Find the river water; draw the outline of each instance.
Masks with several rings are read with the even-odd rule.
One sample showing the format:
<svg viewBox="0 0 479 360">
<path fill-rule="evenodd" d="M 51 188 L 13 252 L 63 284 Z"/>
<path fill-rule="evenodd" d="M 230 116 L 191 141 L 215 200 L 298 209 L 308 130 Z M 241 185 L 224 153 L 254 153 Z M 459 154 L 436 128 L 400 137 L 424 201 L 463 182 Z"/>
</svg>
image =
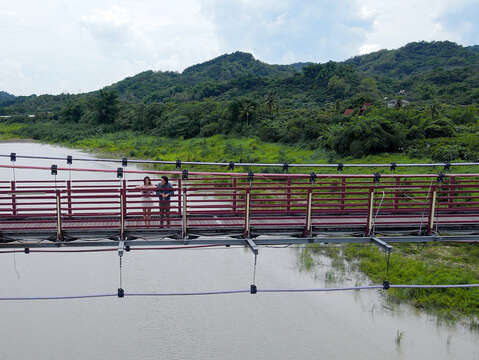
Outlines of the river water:
<svg viewBox="0 0 479 360">
<path fill-rule="evenodd" d="M 114 298 L 50 301 L 0 301 L 0 360 L 13 359 L 196 359 L 424 359 L 479 359 L 479 334 L 461 325 L 448 325 L 407 305 L 390 305 L 380 290 L 318 293 L 234 295 L 145 298 Z M 123 286 L 126 292 L 166 292 L 241 289 L 248 289 L 253 277 L 253 255 L 245 248 L 212 249 L 126 253 L 123 259 Z M 119 280 L 119 266 L 117 253 L 65 254 L 0 254 L 0 297 L 72 295 L 116 292 Z M 315 254 L 313 270 L 305 271 L 300 261 L 302 248 L 260 248 L 256 278 L 257 288 L 312 288 L 369 284 L 359 273 L 335 271 L 328 257 Z M 36 143 L 0 143 L 0 154 L 71 156 L 93 156 L 76 150 Z M 51 179 L 50 173 L 45 171 L 16 170 L 16 180 Z M 110 178 L 116 175 L 72 173 L 74 179 Z M 13 175 L 10 169 L 0 169 L 1 180 L 11 180 Z M 116 169 L 116 164 L 98 163 L 95 167 Z M 92 167 L 90 163 L 73 163 L 78 167 Z M 10 164 L 9 158 L 0 158 L 0 164 Z M 50 166 L 51 162 L 39 161 L 35 165 Z M 32 163 L 18 158 L 16 165 Z M 67 162 L 55 161 L 60 167 Z M 58 179 L 68 176 L 60 173 Z"/>
</svg>

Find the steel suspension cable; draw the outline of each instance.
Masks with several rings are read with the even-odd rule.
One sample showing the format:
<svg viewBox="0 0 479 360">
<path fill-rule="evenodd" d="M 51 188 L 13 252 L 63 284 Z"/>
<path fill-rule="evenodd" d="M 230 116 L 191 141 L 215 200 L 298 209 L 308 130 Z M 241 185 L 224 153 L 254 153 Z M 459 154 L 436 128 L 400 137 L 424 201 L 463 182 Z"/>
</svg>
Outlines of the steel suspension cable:
<svg viewBox="0 0 479 360">
<path fill-rule="evenodd" d="M 216 295 L 239 294 L 248 294 L 251 290 L 241 289 L 235 290 L 228 290 L 185 292 L 149 292 L 127 293 L 126 291 L 122 297 L 156 297 L 179 296 L 195 296 Z M 320 288 L 278 289 L 257 289 L 256 293 L 304 293 L 353 291 L 366 290 L 376 290 L 385 289 L 383 285 L 367 285 L 363 286 L 343 287 Z M 22 297 L 0 297 L 0 301 L 24 301 L 47 300 L 61 300 L 80 299 L 95 298 L 118 297 L 117 293 L 103 293 L 99 294 L 74 295 L 70 296 L 44 296 Z M 389 284 L 389 288 L 405 289 L 410 288 L 433 289 L 460 288 L 479 288 L 479 284 L 449 284 L 445 285 L 407 284 L 399 284 L 397 285 Z"/>
</svg>

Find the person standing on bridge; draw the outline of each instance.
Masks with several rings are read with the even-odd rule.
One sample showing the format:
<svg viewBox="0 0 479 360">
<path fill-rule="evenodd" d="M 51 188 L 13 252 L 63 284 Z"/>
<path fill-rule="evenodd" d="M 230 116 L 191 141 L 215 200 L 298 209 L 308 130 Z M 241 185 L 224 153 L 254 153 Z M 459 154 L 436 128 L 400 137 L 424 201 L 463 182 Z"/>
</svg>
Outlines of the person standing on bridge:
<svg viewBox="0 0 479 360">
<path fill-rule="evenodd" d="M 150 227 L 151 214 L 151 210 L 153 206 L 153 201 L 152 197 L 155 193 L 154 191 L 156 188 L 152 183 L 150 178 L 147 176 L 143 178 L 144 184 L 135 188 L 138 190 L 141 190 L 143 195 L 142 203 L 143 211 L 143 215 L 146 227 Z"/>
<path fill-rule="evenodd" d="M 160 218 L 161 226 L 163 226 L 164 218 L 166 221 L 166 225 L 169 226 L 170 224 L 169 213 L 170 215 L 170 199 L 173 194 L 174 196 L 174 191 L 171 185 L 167 176 L 162 176 L 160 182 L 157 186 L 157 194 L 159 198 Z"/>
</svg>

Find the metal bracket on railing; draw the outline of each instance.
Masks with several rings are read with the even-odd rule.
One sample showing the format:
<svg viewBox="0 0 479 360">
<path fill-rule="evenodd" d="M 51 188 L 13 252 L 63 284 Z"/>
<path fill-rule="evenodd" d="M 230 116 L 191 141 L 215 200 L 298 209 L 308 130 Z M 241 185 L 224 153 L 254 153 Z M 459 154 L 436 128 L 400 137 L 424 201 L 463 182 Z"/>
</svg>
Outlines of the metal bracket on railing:
<svg viewBox="0 0 479 360">
<path fill-rule="evenodd" d="M 118 169 L 117 167 L 117 178 L 122 178 L 123 176 L 123 168 L 119 167 Z"/>
<path fill-rule="evenodd" d="M 316 173 L 312 172 L 310 175 L 310 180 L 309 178 L 310 183 L 314 183 L 315 182 L 317 177 Z"/>
<path fill-rule="evenodd" d="M 185 168 L 182 172 L 182 180 L 188 180 L 188 170 L 186 169 Z"/>
<path fill-rule="evenodd" d="M 380 182 L 381 176 L 381 174 L 377 172 L 376 172 L 372 175 L 374 176 L 373 181 L 373 182 L 377 183 Z"/>
<path fill-rule="evenodd" d="M 11 162 L 15 162 L 16 160 L 16 153 L 11 153 L 10 156 L 10 160 Z"/>
<path fill-rule="evenodd" d="M 390 169 L 391 171 L 395 171 L 397 167 L 397 164 L 393 162 L 393 163 L 390 164 Z"/>
<path fill-rule="evenodd" d="M 181 167 L 181 160 L 177 159 L 176 162 L 176 169 L 180 169 Z"/>
<path fill-rule="evenodd" d="M 70 165 L 72 164 L 72 157 L 73 156 L 69 155 L 67 157 L 67 164 Z"/>
<path fill-rule="evenodd" d="M 288 172 L 289 166 L 289 164 L 288 163 L 284 163 L 283 166 L 283 172 L 286 172 L 284 173 Z"/>
<path fill-rule="evenodd" d="M 123 256 L 125 248 L 124 243 L 123 239 L 122 241 L 121 239 L 118 243 L 118 256 L 121 257 Z"/>
<path fill-rule="evenodd" d="M 245 241 L 250 249 L 253 253 L 254 255 L 258 255 L 258 248 L 254 241 L 252 239 L 248 238 L 246 238 Z"/>
<path fill-rule="evenodd" d="M 122 158 L 122 167 L 127 167 L 128 163 L 128 162 L 127 158 L 123 157 L 125 158 Z"/>
<path fill-rule="evenodd" d="M 235 164 L 234 162 L 230 162 L 229 164 L 229 168 L 230 170 L 234 170 Z"/>
<path fill-rule="evenodd" d="M 254 178 L 254 172 L 250 170 L 248 172 L 248 181 L 250 185 L 250 187 L 252 183 Z"/>
<path fill-rule="evenodd" d="M 393 247 L 384 241 L 374 236 L 369 239 L 374 243 L 374 244 L 380 247 L 389 253 L 391 252 L 392 248 Z"/>
<path fill-rule="evenodd" d="M 343 163 L 338 163 L 337 166 L 337 171 L 343 171 Z"/>
</svg>

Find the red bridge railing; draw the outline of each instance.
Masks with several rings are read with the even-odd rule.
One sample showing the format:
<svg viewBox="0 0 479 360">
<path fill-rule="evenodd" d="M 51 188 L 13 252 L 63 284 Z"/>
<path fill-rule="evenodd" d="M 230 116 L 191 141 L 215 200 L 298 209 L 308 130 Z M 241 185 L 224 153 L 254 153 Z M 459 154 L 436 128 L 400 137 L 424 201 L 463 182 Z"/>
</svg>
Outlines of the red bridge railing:
<svg viewBox="0 0 479 360">
<path fill-rule="evenodd" d="M 143 218 L 143 195 L 136 187 L 142 184 L 142 179 L 98 180 L 66 180 L 52 181 L 38 180 L 0 181 L 0 242 L 2 234 L 54 234 L 59 240 L 67 233 L 87 232 L 93 234 L 98 231 L 118 231 L 122 237 L 126 232 L 173 231 L 185 236 L 192 232 L 200 233 L 207 232 L 238 233 L 249 237 L 252 233 L 287 232 L 300 232 L 308 237 L 315 231 L 322 231 L 350 229 L 369 235 L 377 229 L 417 228 L 430 234 L 437 227 L 470 229 L 479 225 L 479 174 L 452 174 L 440 177 L 436 175 L 384 175 L 380 179 L 365 175 L 299 175 L 265 174 L 248 178 L 247 174 L 199 174 L 183 179 L 179 176 L 171 179 L 174 192 L 169 208 L 169 222 L 161 223 L 160 205 L 157 196 L 152 199 L 152 220 L 148 227 Z M 152 177 L 153 184 L 160 180 Z"/>
</svg>

